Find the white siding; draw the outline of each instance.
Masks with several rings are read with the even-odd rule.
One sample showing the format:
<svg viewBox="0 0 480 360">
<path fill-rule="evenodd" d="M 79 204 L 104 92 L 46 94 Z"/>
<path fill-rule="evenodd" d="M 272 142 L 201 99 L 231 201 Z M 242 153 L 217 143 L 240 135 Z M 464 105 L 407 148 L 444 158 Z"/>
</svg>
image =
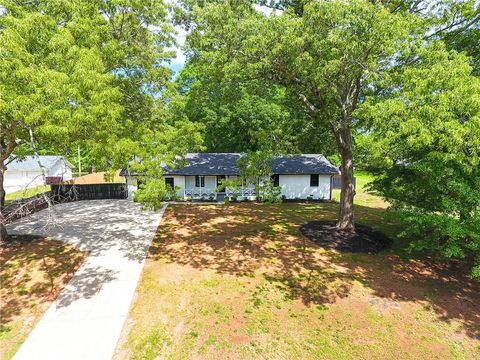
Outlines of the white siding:
<svg viewBox="0 0 480 360">
<path fill-rule="evenodd" d="M 177 196 L 178 196 L 183 199 L 185 187 L 185 176 L 166 176 L 163 178 L 174 178 L 174 186 L 179 188 L 179 190 L 177 192 Z"/>
<path fill-rule="evenodd" d="M 331 193 L 331 175 L 319 175 L 319 186 L 313 187 L 310 186 L 310 175 L 279 175 L 279 184 L 282 189 L 282 195 L 285 195 L 287 199 L 305 199 L 311 195 L 314 199 L 330 199 Z M 196 189 L 195 184 L 195 176 L 165 176 L 174 178 L 174 185 L 179 187 L 179 191 L 177 193 L 180 198 L 183 198 L 185 189 Z M 129 199 L 137 189 L 137 182 L 136 177 L 127 177 L 127 183 L 129 195 Z M 216 187 L 216 176 L 206 176 L 205 179 L 205 190 L 215 191 Z M 234 180 L 235 176 L 231 176 L 227 179 Z M 249 186 L 253 189 L 253 184 Z M 254 200 L 253 197 L 248 200 Z"/>
<path fill-rule="evenodd" d="M 72 169 L 69 167 L 67 165 L 64 161 L 59 161 L 53 166 L 47 170 L 47 176 L 63 177 L 63 180 L 68 180 L 72 179 Z"/>
<path fill-rule="evenodd" d="M 4 185 L 7 194 L 21 190 L 42 185 L 44 185 L 44 180 L 41 171 L 12 171 L 6 170 L 5 173 Z"/>
<path fill-rule="evenodd" d="M 43 175 L 41 170 L 6 170 L 5 173 L 4 185 L 7 194 L 21 190 L 38 186 L 45 184 Z M 46 176 L 56 176 L 63 177 L 64 180 L 70 180 L 72 177 L 72 170 L 68 167 L 64 161 L 58 161 L 50 168 L 46 169 Z"/>
<path fill-rule="evenodd" d="M 217 186 L 216 177 L 217 176 L 205 176 L 205 185 L 204 189 L 215 190 Z M 195 176 L 185 176 L 185 187 L 188 189 L 196 189 L 195 184 Z"/>
<path fill-rule="evenodd" d="M 310 175 L 279 175 L 279 184 L 282 189 L 282 195 L 285 195 L 287 199 L 305 199 L 309 196 L 311 196 L 315 199 L 330 199 L 331 175 L 319 175 L 319 187 L 310 187 Z"/>
<path fill-rule="evenodd" d="M 128 192 L 128 199 L 133 199 L 133 196 L 135 192 L 138 188 L 137 181 L 137 177 L 135 176 L 126 176 L 126 181 Z"/>
<path fill-rule="evenodd" d="M 23 172 L 19 171 L 10 171 L 8 169 L 5 173 L 4 183 L 4 187 L 7 194 L 17 191 L 21 189 L 21 186 L 24 182 L 23 176 Z"/>
<path fill-rule="evenodd" d="M 128 197 L 129 199 L 133 198 L 134 193 L 138 189 L 137 178 L 136 176 L 126 176 L 126 180 L 128 191 Z M 183 176 L 164 176 L 168 178 L 174 177 L 174 186 L 179 187 L 177 194 L 179 197 L 183 198 L 184 194 L 185 186 L 185 177 Z"/>
<path fill-rule="evenodd" d="M 185 176 L 185 185 L 186 189 L 194 189 L 195 187 L 195 176 Z"/>
</svg>

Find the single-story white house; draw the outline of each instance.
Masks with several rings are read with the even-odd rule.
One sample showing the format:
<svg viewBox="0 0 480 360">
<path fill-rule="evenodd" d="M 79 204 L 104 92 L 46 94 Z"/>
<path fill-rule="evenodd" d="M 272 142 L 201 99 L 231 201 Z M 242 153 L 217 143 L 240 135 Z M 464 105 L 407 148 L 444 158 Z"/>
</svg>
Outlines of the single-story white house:
<svg viewBox="0 0 480 360">
<path fill-rule="evenodd" d="M 178 188 L 177 194 L 179 198 L 188 199 L 215 199 L 220 202 L 226 197 L 235 196 L 239 199 L 255 200 L 254 185 L 243 186 L 239 189 L 232 189 L 226 188 L 220 191 L 218 187 L 224 179 L 231 180 L 237 179 L 241 174 L 238 165 L 238 160 L 245 155 L 238 153 L 190 153 L 185 156 L 186 165 L 179 167 L 171 168 L 163 165 L 163 176 L 167 184 Z M 305 199 L 309 198 L 331 200 L 332 196 L 332 176 L 339 173 L 338 168 L 334 166 L 323 156 L 319 154 L 302 154 L 300 155 L 289 155 L 276 157 L 272 162 L 271 169 L 273 173 L 272 180 L 275 186 L 281 187 L 281 195 L 288 199 Z M 130 172 L 124 168 L 119 175 L 125 176 L 130 198 L 136 190 L 140 174 Z"/>
<path fill-rule="evenodd" d="M 50 184 L 72 179 L 72 173 L 73 165 L 62 156 L 54 156 L 50 155 L 46 156 L 41 155 L 37 158 L 36 156 L 16 157 L 10 157 L 6 162 L 6 168 L 4 182 L 4 186 L 7 194 L 17 191 L 37 186 Z M 46 180 L 43 176 L 39 161 L 46 172 Z"/>
</svg>

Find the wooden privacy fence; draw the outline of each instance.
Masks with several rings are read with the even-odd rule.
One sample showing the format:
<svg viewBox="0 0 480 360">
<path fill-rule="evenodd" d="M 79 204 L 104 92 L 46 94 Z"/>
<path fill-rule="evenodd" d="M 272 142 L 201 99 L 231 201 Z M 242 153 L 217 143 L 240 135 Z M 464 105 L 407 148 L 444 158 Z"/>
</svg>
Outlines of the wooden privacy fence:
<svg viewBox="0 0 480 360">
<path fill-rule="evenodd" d="M 341 189 L 341 183 L 342 183 L 341 179 L 341 175 L 334 175 L 332 181 L 332 188 L 335 189 Z M 354 186 L 356 189 L 356 179 L 354 176 L 353 181 Z"/>
<path fill-rule="evenodd" d="M 52 185 L 51 190 L 53 198 L 53 201 L 58 202 L 82 200 L 112 199 L 126 199 L 128 196 L 128 191 L 126 183 L 106 183 L 104 184 L 78 184 L 74 185 L 72 184 Z"/>
<path fill-rule="evenodd" d="M 107 183 L 105 184 L 71 185 L 73 184 L 51 185 L 51 190 L 28 198 L 16 200 L 3 208 L 2 212 L 5 222 L 9 223 L 15 220 L 48 207 L 48 202 L 57 203 L 81 200 L 114 199 L 126 199 L 128 195 L 127 185 L 123 183 Z"/>
</svg>

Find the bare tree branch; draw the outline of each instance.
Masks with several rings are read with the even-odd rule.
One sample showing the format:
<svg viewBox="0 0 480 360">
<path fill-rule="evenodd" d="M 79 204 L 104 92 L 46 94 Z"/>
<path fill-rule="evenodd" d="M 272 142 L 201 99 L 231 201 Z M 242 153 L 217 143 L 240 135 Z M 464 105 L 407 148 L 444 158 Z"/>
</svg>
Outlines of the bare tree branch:
<svg viewBox="0 0 480 360">
<path fill-rule="evenodd" d="M 53 208 L 53 203 L 51 198 L 45 193 L 43 193 L 43 198 L 47 206 L 48 211 L 47 212 L 47 219 L 45 227 L 50 227 L 58 224 L 57 223 Z M 32 128 L 28 128 L 29 131 L 31 146 L 37 159 L 37 161 L 41 170 L 43 179 L 43 183 L 46 184 L 47 171 L 45 167 L 41 162 L 40 157 L 38 153 Z"/>
</svg>

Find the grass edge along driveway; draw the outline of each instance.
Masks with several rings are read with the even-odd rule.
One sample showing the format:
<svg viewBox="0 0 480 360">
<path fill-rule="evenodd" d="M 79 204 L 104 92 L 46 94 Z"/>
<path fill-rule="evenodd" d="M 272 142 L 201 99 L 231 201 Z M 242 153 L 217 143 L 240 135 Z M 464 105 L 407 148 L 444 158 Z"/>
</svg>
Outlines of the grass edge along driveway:
<svg viewBox="0 0 480 360">
<path fill-rule="evenodd" d="M 0 245 L 0 276 L 1 282 L 0 295 L 0 359 L 5 360 L 12 358 L 18 349 L 57 296 L 73 276 L 85 259 L 87 254 L 63 242 L 40 237 L 23 242 L 16 242 L 6 245 Z"/>
</svg>

